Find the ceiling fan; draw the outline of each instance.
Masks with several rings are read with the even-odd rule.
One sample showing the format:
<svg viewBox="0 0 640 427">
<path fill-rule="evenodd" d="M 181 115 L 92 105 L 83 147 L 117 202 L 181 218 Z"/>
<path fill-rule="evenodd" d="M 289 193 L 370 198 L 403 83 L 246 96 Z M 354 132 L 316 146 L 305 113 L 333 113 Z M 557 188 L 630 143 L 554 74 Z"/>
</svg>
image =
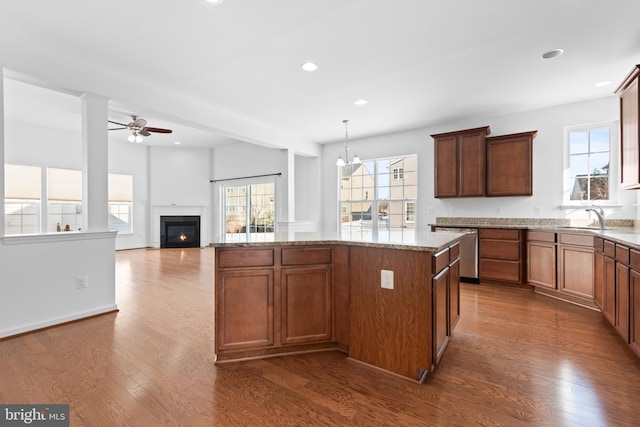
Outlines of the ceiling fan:
<svg viewBox="0 0 640 427">
<path fill-rule="evenodd" d="M 108 120 L 108 122 L 119 126 L 121 127 L 111 128 L 107 130 L 116 130 L 129 129 L 131 133 L 127 140 L 131 142 L 141 143 L 144 139 L 144 137 L 149 136 L 153 133 L 172 133 L 172 129 L 168 129 L 152 127 L 147 126 L 147 121 L 144 119 L 134 115 L 132 115 L 132 121 L 126 124 Z"/>
</svg>

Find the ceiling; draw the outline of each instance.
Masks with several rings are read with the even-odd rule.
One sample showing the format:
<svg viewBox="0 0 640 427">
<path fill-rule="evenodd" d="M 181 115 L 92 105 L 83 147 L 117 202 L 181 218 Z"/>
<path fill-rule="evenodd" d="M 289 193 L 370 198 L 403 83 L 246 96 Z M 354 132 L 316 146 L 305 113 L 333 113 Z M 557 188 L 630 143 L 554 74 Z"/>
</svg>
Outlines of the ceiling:
<svg viewBox="0 0 640 427">
<path fill-rule="evenodd" d="M 86 91 L 110 98 L 110 120 L 127 121 L 130 114 L 144 116 L 151 126 L 174 128 L 172 136 L 153 135 L 148 142 L 172 144 L 177 138 L 186 146 L 214 146 L 241 141 L 276 147 L 286 147 L 312 155 L 315 145 L 343 140 L 343 119 L 349 119 L 349 135 L 353 139 L 463 120 L 610 96 L 634 64 L 640 63 L 640 2 L 636 0 L 540 0 L 534 1 L 478 0 L 347 0 L 224 0 L 219 6 L 202 0 L 163 2 L 149 0 L 96 2 L 77 0 L 3 2 L 0 6 L 0 65 L 11 71 L 8 75 L 27 76 L 42 85 L 76 95 Z M 22 109 L 34 117 L 39 101 L 7 92 L 6 115 Z M 564 48 L 564 54 L 548 61 L 538 58 L 543 52 L 556 48 Z M 310 59 L 320 66 L 316 72 L 301 71 L 301 64 Z M 606 80 L 614 82 L 598 89 L 593 84 Z M 353 105 L 358 98 L 370 101 L 366 106 Z"/>
</svg>

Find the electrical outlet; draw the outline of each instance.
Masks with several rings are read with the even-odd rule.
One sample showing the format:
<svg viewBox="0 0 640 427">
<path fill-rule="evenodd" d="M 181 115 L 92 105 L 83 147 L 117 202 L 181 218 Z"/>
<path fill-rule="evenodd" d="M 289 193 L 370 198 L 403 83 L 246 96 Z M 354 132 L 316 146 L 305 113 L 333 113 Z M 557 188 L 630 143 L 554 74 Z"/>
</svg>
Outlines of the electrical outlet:
<svg viewBox="0 0 640 427">
<path fill-rule="evenodd" d="M 542 214 L 542 207 L 540 206 L 535 206 L 534 209 L 534 215 L 537 216 L 541 216 Z"/>
<path fill-rule="evenodd" d="M 381 287 L 384 289 L 394 289 L 394 272 L 389 270 L 381 270 Z"/>
<path fill-rule="evenodd" d="M 435 208 L 433 207 L 427 207 L 427 214 L 430 215 L 434 215 L 435 213 Z"/>
<path fill-rule="evenodd" d="M 76 279 L 76 289 L 86 289 L 88 286 L 88 276 L 77 276 Z"/>
</svg>

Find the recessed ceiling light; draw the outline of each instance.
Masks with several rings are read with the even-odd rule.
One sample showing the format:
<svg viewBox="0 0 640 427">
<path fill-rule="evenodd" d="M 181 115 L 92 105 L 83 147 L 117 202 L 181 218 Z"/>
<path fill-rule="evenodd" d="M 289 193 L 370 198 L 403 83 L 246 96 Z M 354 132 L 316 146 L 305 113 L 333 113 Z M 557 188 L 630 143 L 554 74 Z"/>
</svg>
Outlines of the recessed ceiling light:
<svg viewBox="0 0 640 427">
<path fill-rule="evenodd" d="M 302 64 L 302 69 L 306 71 L 311 72 L 315 71 L 318 69 L 318 65 L 312 62 L 308 61 Z"/>
<path fill-rule="evenodd" d="M 364 99 L 359 99 L 355 101 L 354 104 L 358 106 L 363 106 L 369 103 L 368 102 L 368 101 Z"/>
<path fill-rule="evenodd" d="M 219 4 L 223 2 L 223 0 L 205 0 L 209 3 L 215 4 Z"/>
<path fill-rule="evenodd" d="M 181 142 L 177 141 L 175 141 L 174 144 L 177 145 L 181 145 Z"/>
<path fill-rule="evenodd" d="M 541 54 L 540 57 L 542 59 L 551 59 L 561 55 L 564 53 L 564 49 L 552 49 Z"/>
<path fill-rule="evenodd" d="M 612 84 L 612 81 L 606 80 L 607 81 L 602 81 L 595 84 L 594 87 L 601 88 L 599 87 L 604 87 L 609 85 Z"/>
</svg>

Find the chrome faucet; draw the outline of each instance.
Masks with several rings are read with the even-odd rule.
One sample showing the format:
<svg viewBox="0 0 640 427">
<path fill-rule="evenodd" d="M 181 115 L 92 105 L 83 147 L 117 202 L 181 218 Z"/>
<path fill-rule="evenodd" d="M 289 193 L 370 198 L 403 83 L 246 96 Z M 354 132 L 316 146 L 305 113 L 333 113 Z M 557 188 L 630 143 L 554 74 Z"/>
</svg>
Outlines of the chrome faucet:
<svg viewBox="0 0 640 427">
<path fill-rule="evenodd" d="M 590 211 L 595 213 L 598 219 L 600 230 L 604 230 L 605 221 L 604 218 L 604 213 L 603 208 L 595 205 L 592 206 L 585 209 L 586 211 Z"/>
</svg>

